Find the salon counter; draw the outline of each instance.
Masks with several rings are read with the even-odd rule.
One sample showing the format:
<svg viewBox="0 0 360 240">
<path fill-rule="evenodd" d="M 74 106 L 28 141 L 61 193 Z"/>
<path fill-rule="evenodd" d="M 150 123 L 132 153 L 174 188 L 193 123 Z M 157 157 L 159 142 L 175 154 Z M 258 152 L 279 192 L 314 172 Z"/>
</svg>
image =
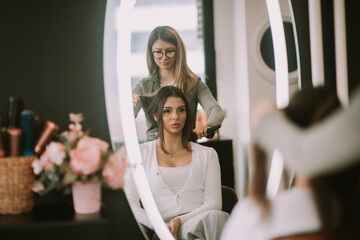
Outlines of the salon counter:
<svg viewBox="0 0 360 240">
<path fill-rule="evenodd" d="M 74 212 L 71 200 L 71 195 L 65 195 L 58 193 L 42 196 L 35 196 L 35 204 L 34 208 L 31 212 L 17 215 L 0 215 L 0 240 L 18 240 L 22 239 L 33 240 L 62 240 L 85 239 L 89 240 L 128 239 L 144 239 L 127 202 L 124 192 L 121 190 L 112 190 L 102 189 L 102 207 L 101 212 L 92 214 L 77 214 Z"/>
<path fill-rule="evenodd" d="M 65 195 L 61 192 L 54 192 L 44 196 L 35 195 L 35 205 L 32 212 L 16 215 L 0 215 L 0 240 L 17 240 L 22 239 L 33 240 L 61 240 L 84 239 L 90 240 L 95 239 L 107 240 L 108 239 L 135 239 L 140 240 L 144 238 L 134 218 L 123 190 L 116 190 L 102 189 L 102 201 L 103 205 L 100 213 L 84 215 L 74 213 L 71 195 Z M 232 140 L 217 140 L 215 141 L 203 142 L 202 145 L 213 147 L 218 153 L 221 170 L 221 175 L 222 185 L 228 186 L 234 188 L 233 148 L 232 144 Z"/>
<path fill-rule="evenodd" d="M 105 240 L 109 237 L 107 232 L 109 221 L 107 218 L 103 217 L 101 213 L 81 215 L 75 214 L 72 207 L 61 206 L 43 206 L 34 208 L 33 211 L 24 214 L 8 216 L 0 215 L 0 239 L 8 240 L 13 239 L 34 239 L 39 240 L 44 239 L 52 239 L 56 240 L 65 239 L 101 239 Z"/>
</svg>

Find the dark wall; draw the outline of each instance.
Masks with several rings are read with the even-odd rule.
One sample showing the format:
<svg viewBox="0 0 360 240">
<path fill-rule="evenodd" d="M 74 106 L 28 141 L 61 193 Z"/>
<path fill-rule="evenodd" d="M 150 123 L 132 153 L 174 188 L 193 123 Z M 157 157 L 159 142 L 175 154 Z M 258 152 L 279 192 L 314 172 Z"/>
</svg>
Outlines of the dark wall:
<svg viewBox="0 0 360 240">
<path fill-rule="evenodd" d="M 1 31 L 0 44 L 0 114 L 6 115 L 8 97 L 13 96 L 21 98 L 24 102 L 25 108 L 31 109 L 43 120 L 51 120 L 59 125 L 61 131 L 67 130 L 69 122 L 68 115 L 71 112 L 84 114 L 83 128 L 92 128 L 90 135 L 110 142 L 106 113 L 103 80 L 103 37 L 106 0 L 20 0 L 16 1 L 8 0 L 0 3 L 0 27 Z M 132 214 L 123 191 L 103 190 L 104 211 L 109 221 L 109 239 L 142 239 L 142 235 Z M 46 198 L 36 198 L 36 204 L 56 204 L 47 199 L 51 199 L 51 194 Z"/>
<path fill-rule="evenodd" d="M 18 1 L 2 1 L 0 9 L 0 24 L 1 28 L 0 49 L 0 112 L 5 118 L 7 109 L 7 103 L 9 96 L 15 96 L 22 99 L 26 108 L 32 109 L 42 120 L 51 120 L 59 125 L 61 131 L 66 130 L 69 123 L 68 114 L 71 112 L 84 114 L 84 128 L 92 128 L 91 136 L 99 137 L 109 142 L 110 139 L 107 122 L 104 96 L 103 75 L 103 31 L 106 0 L 38 0 L 32 1 L 20 0 Z"/>
<path fill-rule="evenodd" d="M 348 71 L 349 82 L 349 86 L 351 93 L 354 88 L 360 85 L 360 73 L 359 60 L 360 52 L 360 35 L 359 28 L 360 18 L 359 13 L 360 8 L 357 0 L 345 0 L 346 17 L 346 21 L 347 27 L 346 25 L 347 43 L 348 63 L 349 73 Z"/>
</svg>

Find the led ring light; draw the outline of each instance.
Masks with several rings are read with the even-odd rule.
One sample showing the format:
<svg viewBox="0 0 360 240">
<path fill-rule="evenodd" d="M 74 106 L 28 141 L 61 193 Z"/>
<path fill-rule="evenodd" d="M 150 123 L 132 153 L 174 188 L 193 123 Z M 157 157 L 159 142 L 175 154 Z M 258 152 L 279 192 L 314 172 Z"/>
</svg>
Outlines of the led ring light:
<svg viewBox="0 0 360 240">
<path fill-rule="evenodd" d="M 138 192 L 147 215 L 155 230 L 160 239 L 168 240 L 173 240 L 174 238 L 163 220 L 152 195 L 142 162 L 135 123 L 131 92 L 131 85 L 130 64 L 129 60 L 131 55 L 131 33 L 132 13 L 135 2 L 135 0 L 121 0 L 120 7 L 116 9 L 117 44 L 117 70 L 118 94 L 123 132 L 125 145 L 128 155 L 128 160 L 130 164 L 130 169 Z"/>
</svg>

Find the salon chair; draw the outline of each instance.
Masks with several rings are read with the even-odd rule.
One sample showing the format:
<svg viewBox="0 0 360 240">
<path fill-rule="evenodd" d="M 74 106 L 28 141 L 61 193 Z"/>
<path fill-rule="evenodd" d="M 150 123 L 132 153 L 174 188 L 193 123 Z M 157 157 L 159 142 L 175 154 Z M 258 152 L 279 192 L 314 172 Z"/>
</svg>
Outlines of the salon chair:
<svg viewBox="0 0 360 240">
<path fill-rule="evenodd" d="M 236 193 L 234 189 L 230 187 L 226 186 L 222 186 L 222 211 L 224 211 L 230 214 L 233 208 L 238 201 L 238 198 Z"/>
<path fill-rule="evenodd" d="M 222 211 L 226 212 L 230 214 L 233 208 L 237 202 L 238 200 L 237 194 L 233 188 L 226 186 L 222 186 Z M 151 229 L 139 223 L 139 226 L 144 235 L 147 240 L 159 240 L 159 239 L 155 232 Z M 308 239 L 311 240 L 319 240 L 317 239 Z M 323 239 L 318 239 L 321 240 Z"/>
</svg>

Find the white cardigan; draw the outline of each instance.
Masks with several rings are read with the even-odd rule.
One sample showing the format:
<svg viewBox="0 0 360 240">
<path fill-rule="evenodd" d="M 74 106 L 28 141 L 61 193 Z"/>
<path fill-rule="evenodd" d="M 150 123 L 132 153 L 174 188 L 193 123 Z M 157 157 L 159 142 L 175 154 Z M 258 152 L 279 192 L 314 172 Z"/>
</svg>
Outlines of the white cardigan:
<svg viewBox="0 0 360 240">
<path fill-rule="evenodd" d="M 192 154 L 192 162 L 189 177 L 186 181 L 182 189 L 176 194 L 171 191 L 166 184 L 160 174 L 156 154 L 156 141 L 152 141 L 141 144 L 140 147 L 144 167 L 155 201 L 164 220 L 180 216 L 182 223 L 195 216 L 210 209 L 221 210 L 222 203 L 221 192 L 221 182 L 220 169 L 217 152 L 212 148 L 204 146 L 191 142 Z M 151 228 L 153 228 L 147 216 L 145 210 L 139 205 L 139 197 L 132 177 L 129 172 L 126 176 L 124 189 L 131 208 L 137 221 Z"/>
</svg>

